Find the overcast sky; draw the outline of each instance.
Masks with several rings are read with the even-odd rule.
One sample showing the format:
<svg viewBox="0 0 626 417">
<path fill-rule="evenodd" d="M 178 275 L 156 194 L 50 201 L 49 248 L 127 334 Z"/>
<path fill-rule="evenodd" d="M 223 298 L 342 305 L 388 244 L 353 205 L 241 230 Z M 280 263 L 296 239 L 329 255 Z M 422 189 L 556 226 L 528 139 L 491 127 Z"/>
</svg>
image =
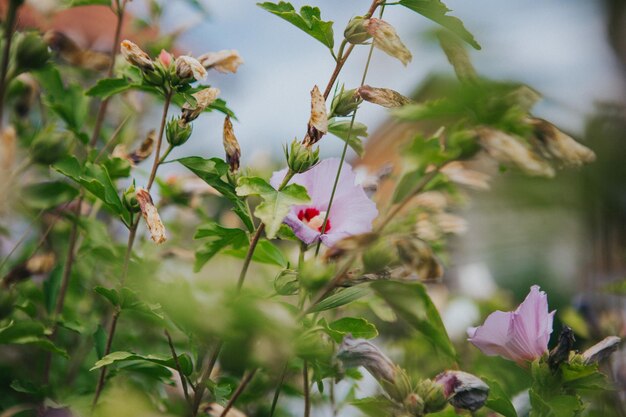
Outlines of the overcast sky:
<svg viewBox="0 0 626 417">
<path fill-rule="evenodd" d="M 619 100 L 624 96 L 624 86 L 614 58 L 606 42 L 603 11 L 600 2 L 581 0 L 446 0 L 454 15 L 462 19 L 482 46 L 482 50 L 472 52 L 474 63 L 481 75 L 500 80 L 506 79 L 524 82 L 543 93 L 545 98 L 535 109 L 536 114 L 550 119 L 574 133 L 581 130 L 596 101 Z M 303 134 L 309 111 L 309 92 L 314 84 L 325 86 L 335 63 L 324 46 L 281 19 L 261 9 L 251 0 L 203 0 L 210 14 L 206 19 L 180 1 L 168 3 L 164 27 L 171 30 L 185 24 L 194 25 L 180 40 L 180 48 L 196 54 L 223 49 L 237 49 L 246 61 L 236 75 L 211 74 L 210 82 L 222 90 L 222 95 L 240 119 L 234 126 L 243 149 L 244 164 L 265 151 L 279 155 L 283 143 Z M 377 50 L 366 83 L 376 86 L 391 88 L 405 94 L 410 94 L 429 73 L 452 72 L 441 50 L 424 35 L 434 24 L 400 5 L 386 8 L 384 18 L 394 26 L 413 54 L 413 60 L 407 67 Z M 313 0 L 306 2 L 297 0 L 291 3 L 298 8 L 306 3 L 320 7 L 323 20 L 333 20 L 338 43 L 346 23 L 352 16 L 364 13 L 370 0 Z M 221 154 L 221 116 L 216 114 L 197 120 L 191 145 L 184 153 Z M 340 78 L 349 87 L 358 86 L 367 55 L 367 47 L 359 47 L 349 60 Z M 383 109 L 364 105 L 357 118 L 373 131 L 387 116 Z M 328 137 L 322 147 L 322 154 L 331 155 L 340 152 L 342 143 L 334 137 Z M 141 7 L 140 2 L 133 2 L 136 12 Z"/>
</svg>

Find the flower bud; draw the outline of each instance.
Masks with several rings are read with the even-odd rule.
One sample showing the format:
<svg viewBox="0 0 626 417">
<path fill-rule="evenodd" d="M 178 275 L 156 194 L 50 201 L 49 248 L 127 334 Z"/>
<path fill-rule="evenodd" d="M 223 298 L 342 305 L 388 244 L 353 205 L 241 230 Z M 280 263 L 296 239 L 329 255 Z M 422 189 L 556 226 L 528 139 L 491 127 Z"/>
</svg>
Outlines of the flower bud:
<svg viewBox="0 0 626 417">
<path fill-rule="evenodd" d="M 447 400 L 442 385 L 435 382 L 427 378 L 419 383 L 416 390 L 424 401 L 424 413 L 432 413 L 440 411 L 445 408 Z"/>
<path fill-rule="evenodd" d="M 217 52 L 212 52 L 206 53 L 197 58 L 198 60 L 206 70 L 213 69 L 221 73 L 236 73 L 239 66 L 245 62 L 243 60 L 237 50 L 224 50 Z"/>
<path fill-rule="evenodd" d="M 147 53 L 145 52 L 134 43 L 128 40 L 121 41 L 121 52 L 124 58 L 132 65 L 137 67 L 143 71 L 150 72 L 154 70 L 154 64 Z"/>
<path fill-rule="evenodd" d="M 554 159 L 568 166 L 578 166 L 595 161 L 596 157 L 595 153 L 590 149 L 577 142 L 550 123 L 542 119 L 536 118 L 530 118 L 529 123 L 534 130 L 535 144 L 544 157 L 550 159 Z"/>
<path fill-rule="evenodd" d="M 529 175 L 548 177 L 553 177 L 555 173 L 551 165 L 536 154 L 525 144 L 519 139 L 498 130 L 487 128 L 480 128 L 478 132 L 480 144 L 492 158 L 502 163 L 510 163 L 516 166 Z"/>
<path fill-rule="evenodd" d="M 362 366 L 380 382 L 384 380 L 393 383 L 396 379 L 397 368 L 393 363 L 380 349 L 370 342 L 364 339 L 355 339 L 350 335 L 346 335 L 338 349 L 337 358 L 347 367 L 355 367 Z"/>
<path fill-rule="evenodd" d="M 299 141 L 295 140 L 291 143 L 290 148 L 285 147 L 285 155 L 289 169 L 295 173 L 302 173 L 307 171 L 319 162 L 319 148 L 313 149 L 302 144 Z"/>
<path fill-rule="evenodd" d="M 424 405 L 425 407 L 424 401 L 421 396 L 416 393 L 411 393 L 404 399 L 404 405 L 407 411 L 413 416 L 418 417 L 423 416 L 424 412 Z"/>
<path fill-rule="evenodd" d="M 325 263 L 319 258 L 313 258 L 306 261 L 299 272 L 298 278 L 301 286 L 312 291 L 317 291 L 329 282 L 335 271 L 334 265 Z"/>
<path fill-rule="evenodd" d="M 333 99 L 331 104 L 331 108 L 329 117 L 338 116 L 348 116 L 352 114 L 358 107 L 361 104 L 362 100 L 356 93 L 356 89 L 352 89 L 344 91 L 344 86 L 342 86 L 340 93 L 336 95 Z"/>
<path fill-rule="evenodd" d="M 210 105 L 215 101 L 220 92 L 220 90 L 216 88 L 205 88 L 193 94 L 192 95 L 196 101 L 195 106 L 190 105 L 189 103 L 185 103 L 182 107 L 182 112 L 181 121 L 184 123 L 188 123 L 194 120 Z"/>
<path fill-rule="evenodd" d="M 125 207 L 132 213 L 136 213 L 141 210 L 136 195 L 136 189 L 134 184 L 131 184 L 124 192 L 122 197 L 122 201 Z"/>
<path fill-rule="evenodd" d="M 135 194 L 143 217 L 150 232 L 152 240 L 157 244 L 165 242 L 166 238 L 165 229 L 157 210 L 148 191 L 142 188 L 138 188 Z"/>
<path fill-rule="evenodd" d="M 319 141 L 328 130 L 328 119 L 326 109 L 325 100 L 316 84 L 311 92 L 311 113 L 306 137 L 304 138 L 303 143 L 306 146 L 311 146 Z"/>
<path fill-rule="evenodd" d="M 163 49 L 162 49 L 159 54 L 158 58 L 160 62 L 165 68 L 169 68 L 171 65 L 173 61 L 173 57 L 170 53 Z"/>
<path fill-rule="evenodd" d="M 621 339 L 616 336 L 609 336 L 593 346 L 582 353 L 583 360 L 585 364 L 589 364 L 601 362 L 610 356 L 614 352 L 618 349 Z"/>
<path fill-rule="evenodd" d="M 380 19 L 372 18 L 364 21 L 364 25 L 367 31 L 374 39 L 374 46 L 391 56 L 401 61 L 405 66 L 412 60 L 412 56 L 410 52 L 402 42 L 396 32 L 393 26 Z"/>
<path fill-rule="evenodd" d="M 40 36 L 32 32 L 18 34 L 15 45 L 15 61 L 19 72 L 26 72 L 38 69 L 44 66 L 50 57 L 47 45 Z"/>
<path fill-rule="evenodd" d="M 347 41 L 352 44 L 365 44 L 372 36 L 367 30 L 367 26 L 365 25 L 366 19 L 360 16 L 358 16 L 351 19 L 344 31 L 344 36 Z"/>
<path fill-rule="evenodd" d="M 207 71 L 198 60 L 190 56 L 183 55 L 176 58 L 175 62 L 176 74 L 181 80 L 185 80 L 193 77 L 196 81 L 202 81 L 206 79 L 207 75 Z"/>
<path fill-rule="evenodd" d="M 360 98 L 366 101 L 388 108 L 400 107 L 412 102 L 412 100 L 393 90 L 384 88 L 375 88 L 365 84 L 357 89 L 357 93 Z"/>
<path fill-rule="evenodd" d="M 185 124 L 181 118 L 173 118 L 167 123 L 166 130 L 166 138 L 169 144 L 174 147 L 180 146 L 184 144 L 189 138 L 191 134 L 193 129 L 191 124 L 186 123 Z"/>
<path fill-rule="evenodd" d="M 489 392 L 489 386 L 483 381 L 474 375 L 461 371 L 446 371 L 435 377 L 435 383 L 442 385 L 444 395 L 453 407 L 469 410 L 473 412 L 482 407 L 487 399 Z"/>
<path fill-rule="evenodd" d="M 241 152 L 239 144 L 234 134 L 233 127 L 229 116 L 227 116 L 224 121 L 223 134 L 223 145 L 225 150 L 226 156 L 226 160 L 230 167 L 230 172 L 235 172 L 239 169 L 240 163 L 240 158 Z"/>
</svg>

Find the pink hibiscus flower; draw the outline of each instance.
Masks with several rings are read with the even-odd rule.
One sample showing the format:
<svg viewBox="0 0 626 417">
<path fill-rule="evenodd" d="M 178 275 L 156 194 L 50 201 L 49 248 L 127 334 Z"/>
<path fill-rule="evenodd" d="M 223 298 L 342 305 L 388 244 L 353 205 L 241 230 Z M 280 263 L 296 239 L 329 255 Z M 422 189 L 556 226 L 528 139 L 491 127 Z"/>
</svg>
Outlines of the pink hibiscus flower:
<svg viewBox="0 0 626 417">
<path fill-rule="evenodd" d="M 325 229 L 322 234 L 323 224 L 340 160 L 336 158 L 331 158 L 324 160 L 309 170 L 301 174 L 296 174 L 290 182 L 301 185 L 305 187 L 311 199 L 310 204 L 293 206 L 284 221 L 294 232 L 297 237 L 308 245 L 320 239 L 326 246 L 332 246 L 340 240 L 349 236 L 368 232 L 372 230 L 372 223 L 378 214 L 375 203 L 369 199 L 361 186 L 355 183 L 356 176 L 350 165 L 344 163 L 341 172 L 335 195 Z M 273 173 L 270 182 L 272 186 L 278 187 L 287 173 L 287 168 Z"/>
<path fill-rule="evenodd" d="M 489 315 L 482 326 L 468 329 L 469 341 L 477 347 L 485 354 L 489 356 L 500 356 L 520 364 L 537 359 L 547 352 L 549 339 L 552 329 L 553 318 L 555 311 L 549 312 L 546 294 L 535 285 L 531 287 L 530 292 L 522 304 L 513 312 L 496 311 Z"/>
</svg>

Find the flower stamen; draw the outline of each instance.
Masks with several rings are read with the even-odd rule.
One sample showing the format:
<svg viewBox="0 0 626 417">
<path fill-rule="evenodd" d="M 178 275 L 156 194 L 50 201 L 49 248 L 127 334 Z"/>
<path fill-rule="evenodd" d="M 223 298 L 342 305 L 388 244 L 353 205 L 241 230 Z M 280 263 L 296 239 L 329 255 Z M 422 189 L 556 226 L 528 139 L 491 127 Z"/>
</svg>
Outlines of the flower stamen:
<svg viewBox="0 0 626 417">
<path fill-rule="evenodd" d="M 318 231 L 322 233 L 327 233 L 331 228 L 331 223 L 329 218 L 326 222 L 325 230 L 322 232 L 322 227 L 326 216 L 326 212 L 321 212 L 317 209 L 312 207 L 308 207 L 310 208 L 303 209 L 298 212 L 298 219 L 310 228 Z"/>
</svg>

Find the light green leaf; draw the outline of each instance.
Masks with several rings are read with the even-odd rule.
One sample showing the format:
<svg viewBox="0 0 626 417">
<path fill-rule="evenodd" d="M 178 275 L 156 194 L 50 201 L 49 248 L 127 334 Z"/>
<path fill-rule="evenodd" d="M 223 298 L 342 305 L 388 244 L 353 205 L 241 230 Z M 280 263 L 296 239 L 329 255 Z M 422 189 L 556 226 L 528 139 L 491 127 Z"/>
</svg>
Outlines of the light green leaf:
<svg viewBox="0 0 626 417">
<path fill-rule="evenodd" d="M 174 369 L 176 369 L 176 365 L 173 357 L 161 355 L 143 355 L 122 351 L 116 351 L 118 352 L 113 352 L 99 360 L 95 364 L 90 370 L 91 371 L 119 362 L 132 361 L 144 361 L 153 363 Z M 177 355 L 180 364 L 181 370 L 185 375 L 190 375 L 193 370 L 192 362 L 189 356 L 185 354 Z"/>
<path fill-rule="evenodd" d="M 509 397 L 495 380 L 482 377 L 481 378 L 489 387 L 489 395 L 487 400 L 485 406 L 500 414 L 505 417 L 518 417 L 515 409 Z"/>
<path fill-rule="evenodd" d="M 439 24 L 454 33 L 469 44 L 476 49 L 480 51 L 481 47 L 476 41 L 473 36 L 464 26 L 462 21 L 455 17 L 446 14 L 451 11 L 446 5 L 439 0 L 400 0 L 399 3 L 404 6 Z"/>
<path fill-rule="evenodd" d="M 214 257 L 219 252 L 227 247 L 233 247 L 237 248 L 247 246 L 248 242 L 247 233 L 240 229 L 225 228 L 215 223 L 210 223 L 199 227 L 194 237 L 195 239 L 210 238 L 209 242 L 206 242 L 196 251 L 195 256 L 194 271 L 198 272 L 204 264 Z"/>
<path fill-rule="evenodd" d="M 344 141 L 348 141 L 348 145 L 360 156 L 363 156 L 364 150 L 362 140 L 368 136 L 367 130 L 367 126 L 359 122 L 355 121 L 350 132 L 350 128 L 351 120 L 338 120 L 334 118 L 328 119 L 328 132 L 334 135 Z"/>
<path fill-rule="evenodd" d="M 241 177 L 238 181 L 237 191 L 238 196 L 258 195 L 264 200 L 256 208 L 254 214 L 265 224 L 267 237 L 270 239 L 274 238 L 292 205 L 304 204 L 308 203 L 310 199 L 305 188 L 297 184 L 291 184 L 287 186 L 279 192 L 264 180 L 258 177 Z"/>
<path fill-rule="evenodd" d="M 381 396 L 358 399 L 351 401 L 350 404 L 355 407 L 368 416 L 375 417 L 389 416 L 394 415 L 397 407 L 391 400 L 381 395 Z"/>
<path fill-rule="evenodd" d="M 313 307 L 310 311 L 312 313 L 323 311 L 336 308 L 345 305 L 363 297 L 371 293 L 369 289 L 361 287 L 351 287 L 346 289 L 341 290 L 326 298 Z"/>
<path fill-rule="evenodd" d="M 226 198 L 232 202 L 234 206 L 233 210 L 240 218 L 249 231 L 254 231 L 254 225 L 248 213 L 248 209 L 244 200 L 237 195 L 234 186 L 222 179 L 227 173 L 229 169 L 228 164 L 219 158 L 206 159 L 198 157 L 189 157 L 176 160 L 218 191 Z"/>
<path fill-rule="evenodd" d="M 361 338 L 370 339 L 379 335 L 375 325 L 362 318 L 344 317 L 328 324 L 327 326 L 330 331 L 327 333 L 338 343 L 340 343 L 346 334 L 350 334 L 356 338 Z"/>
<path fill-rule="evenodd" d="M 297 13 L 295 9 L 290 3 L 281 1 L 277 5 L 271 2 L 257 3 L 257 5 L 289 22 L 319 41 L 330 49 L 334 48 L 334 37 L 332 25 L 333 21 L 321 21 L 320 9 L 316 7 L 304 6 L 300 9 L 300 14 Z"/>
<path fill-rule="evenodd" d="M 105 350 L 106 346 L 107 335 L 104 329 L 101 325 L 99 325 L 93 335 L 94 345 L 96 352 L 97 358 L 101 360 L 104 355 Z"/>
<path fill-rule="evenodd" d="M 416 282 L 412 283 L 388 281 L 379 281 L 371 284 L 371 288 L 393 308 L 397 315 L 401 317 L 405 320 L 413 327 L 425 335 L 430 342 L 443 353 L 453 360 L 456 358 L 456 352 L 449 338 L 438 311 L 429 296 L 424 285 Z"/>
<path fill-rule="evenodd" d="M 102 296 L 106 299 L 114 306 L 120 306 L 121 304 L 120 297 L 118 291 L 114 289 L 110 289 L 98 286 L 94 288 L 94 291 Z"/>
<path fill-rule="evenodd" d="M 105 99 L 117 94 L 124 92 L 136 86 L 131 83 L 125 78 L 107 78 L 105 79 L 101 79 L 91 88 L 85 93 L 87 96 L 98 97 L 102 99 Z"/>
</svg>

